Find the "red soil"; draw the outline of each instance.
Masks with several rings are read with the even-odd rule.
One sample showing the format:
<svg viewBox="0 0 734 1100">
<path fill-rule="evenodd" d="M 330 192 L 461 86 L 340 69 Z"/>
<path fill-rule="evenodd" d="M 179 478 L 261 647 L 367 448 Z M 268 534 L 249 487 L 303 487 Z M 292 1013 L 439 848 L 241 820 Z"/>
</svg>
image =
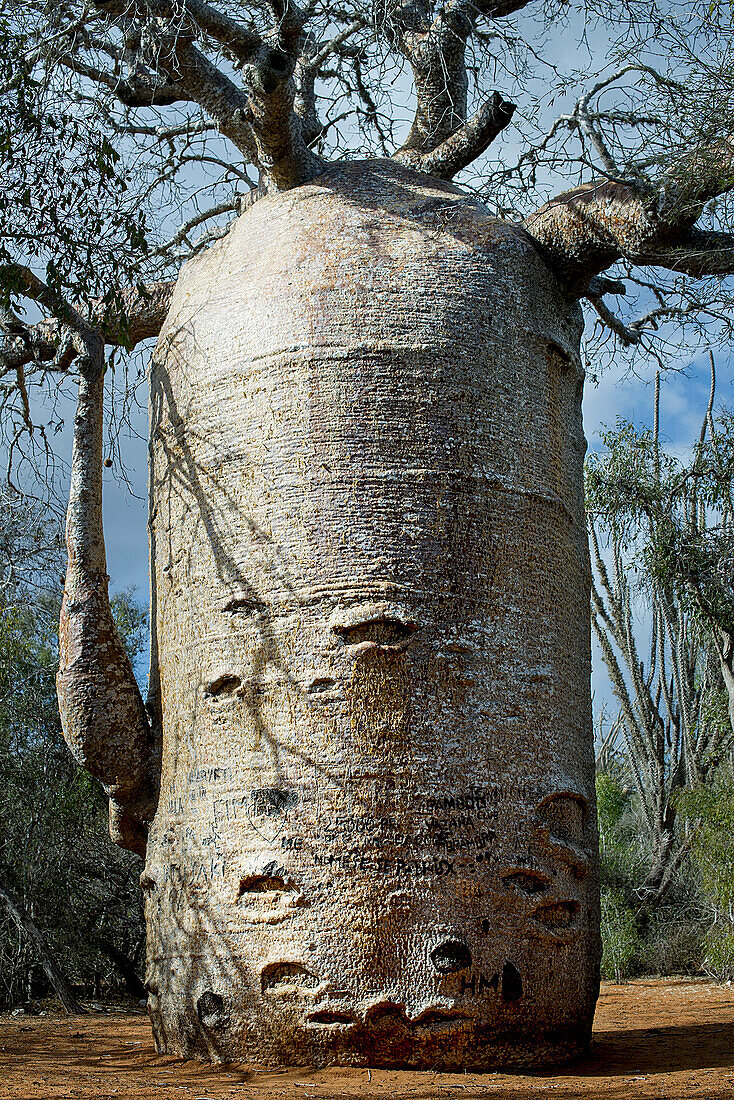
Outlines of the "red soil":
<svg viewBox="0 0 734 1100">
<path fill-rule="evenodd" d="M 452 1074 L 358 1069 L 253 1073 L 242 1067 L 212 1067 L 155 1055 L 146 1015 L 113 1013 L 73 1017 L 0 1017 L 0 1100 L 70 1100 L 74 1098 L 133 1100 L 226 1100 L 239 1096 L 246 1100 L 340 1100 L 353 1097 L 383 1097 L 387 1100 L 510 1100 L 574 1100 L 594 1097 L 674 1100 L 734 1098 L 734 988 L 689 980 L 641 980 L 624 985 L 604 984 L 597 1013 L 592 1054 L 584 1062 L 556 1071 L 530 1074 Z"/>
</svg>

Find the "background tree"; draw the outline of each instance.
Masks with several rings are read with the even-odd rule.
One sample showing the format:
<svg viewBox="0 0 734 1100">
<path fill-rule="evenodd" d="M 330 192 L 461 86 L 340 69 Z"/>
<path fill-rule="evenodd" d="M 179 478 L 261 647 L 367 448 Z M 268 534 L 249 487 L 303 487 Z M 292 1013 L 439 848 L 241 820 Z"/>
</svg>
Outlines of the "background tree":
<svg viewBox="0 0 734 1100">
<path fill-rule="evenodd" d="M 710 353 L 711 383 L 709 403 L 690 465 L 680 473 L 683 481 L 678 491 L 682 506 L 671 511 L 665 525 L 661 526 L 651 550 L 650 566 L 663 585 L 674 588 L 681 600 L 698 618 L 715 648 L 728 701 L 730 723 L 734 729 L 734 586 L 732 582 L 732 566 L 734 559 L 734 503 L 732 499 L 732 486 L 734 451 L 732 444 L 732 415 L 725 411 L 715 419 L 712 415 L 716 382 L 714 360 Z"/>
<path fill-rule="evenodd" d="M 587 461 L 587 500 L 595 574 L 592 621 L 620 709 L 597 759 L 603 860 L 610 888 L 608 906 L 617 907 L 609 926 L 623 927 L 622 913 L 636 914 L 636 932 L 650 942 L 661 935 L 659 909 L 667 905 L 669 920 L 693 930 L 688 939 L 700 939 L 717 913 L 710 873 L 701 874 L 702 843 L 712 843 L 718 827 L 724 828 L 715 850 L 725 844 L 725 803 L 731 766 L 732 731 L 725 648 L 721 644 L 721 626 L 731 595 L 725 555 L 719 563 L 717 549 L 729 541 L 732 448 L 728 412 L 713 415 L 715 380 L 712 360 L 711 391 L 698 440 L 683 457 L 672 453 L 661 444 L 659 415 L 660 387 L 656 384 L 653 429 L 638 429 L 622 420 L 603 436 L 604 448 Z M 697 562 L 708 601 L 702 601 L 694 575 Z M 696 963 L 696 950 L 688 943 L 691 965 Z M 631 957 L 635 939 L 627 938 Z M 707 607 L 719 609 L 714 619 Z"/>
<path fill-rule="evenodd" d="M 57 527 L 40 510 L 6 490 L 0 513 L 8 522 L 0 551 L 5 580 L 0 596 L 0 932 L 0 1002 L 7 1005 L 34 999 L 45 988 L 38 978 L 39 963 L 51 969 L 50 978 L 70 1011 L 79 1010 L 68 983 L 98 996 L 101 978 L 108 987 L 129 989 L 137 998 L 144 994 L 139 972 L 144 942 L 138 858 L 111 846 L 105 835 L 106 804 L 100 788 L 73 762 L 61 733 L 55 687 L 58 652 L 59 591 L 63 561 Z M 146 638 L 146 618 L 128 594 L 113 599 L 113 612 L 133 659 L 140 651 Z M 67 976 L 67 987 L 59 986 L 54 968 Z"/>
</svg>

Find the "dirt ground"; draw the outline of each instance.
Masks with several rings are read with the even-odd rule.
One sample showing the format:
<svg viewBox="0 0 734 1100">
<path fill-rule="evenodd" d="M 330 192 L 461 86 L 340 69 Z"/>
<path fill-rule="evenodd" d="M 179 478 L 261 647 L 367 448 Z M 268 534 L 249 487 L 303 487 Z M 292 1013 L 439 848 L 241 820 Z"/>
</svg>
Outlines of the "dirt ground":
<svg viewBox="0 0 734 1100">
<path fill-rule="evenodd" d="M 376 1070 L 301 1070 L 255 1074 L 241 1067 L 212 1067 L 155 1055 L 146 1015 L 111 1013 L 73 1017 L 0 1017 L 0 1100 L 57 1100 L 75 1098 L 134 1100 L 232 1100 L 236 1095 L 251 1100 L 345 1100 L 349 1098 L 383 1097 L 387 1100 L 482 1100 L 489 1098 L 583 1100 L 593 1097 L 674 1100 L 734 1098 L 734 988 L 688 980 L 641 980 L 624 985 L 604 984 L 597 1013 L 592 1054 L 586 1061 L 559 1071 L 531 1074 L 449 1074 Z"/>
</svg>

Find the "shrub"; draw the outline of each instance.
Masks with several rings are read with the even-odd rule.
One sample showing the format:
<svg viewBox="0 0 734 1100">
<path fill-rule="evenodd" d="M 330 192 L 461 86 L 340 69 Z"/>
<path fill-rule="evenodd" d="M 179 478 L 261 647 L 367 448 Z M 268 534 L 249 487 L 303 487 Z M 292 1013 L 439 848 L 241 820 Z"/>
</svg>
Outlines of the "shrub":
<svg viewBox="0 0 734 1100">
<path fill-rule="evenodd" d="M 720 981 L 734 981 L 734 924 L 729 920 L 717 922 L 711 927 L 704 940 L 704 956 L 702 964 L 702 968 L 706 974 Z"/>
<path fill-rule="evenodd" d="M 639 950 L 640 944 L 633 911 L 629 907 L 621 890 L 603 886 L 601 896 L 601 928 L 603 947 L 601 967 L 602 977 L 619 982 L 630 976 L 633 971 L 633 962 Z"/>
</svg>

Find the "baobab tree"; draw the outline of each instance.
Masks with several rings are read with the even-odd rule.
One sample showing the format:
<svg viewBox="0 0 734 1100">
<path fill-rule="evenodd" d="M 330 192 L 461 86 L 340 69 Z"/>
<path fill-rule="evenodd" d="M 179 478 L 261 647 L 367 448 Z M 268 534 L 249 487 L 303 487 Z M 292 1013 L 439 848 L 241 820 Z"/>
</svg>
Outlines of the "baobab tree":
<svg viewBox="0 0 734 1100">
<path fill-rule="evenodd" d="M 663 113 L 599 104 L 599 96 L 631 74 L 671 104 L 685 90 L 678 77 L 631 60 L 590 88 L 517 163 L 537 173 L 558 133 L 578 134 L 599 172 L 518 219 L 494 216 L 478 198 L 450 182 L 507 130 L 516 108 L 500 91 L 469 88 L 478 55 L 514 46 L 507 18 L 534 6 L 530 0 L 322 5 L 96 0 L 88 10 L 66 5 L 46 52 L 83 84 L 105 88 L 131 111 L 199 106 L 228 143 L 235 163 L 258 171 L 258 191 L 227 233 L 184 266 L 177 281 L 123 290 L 100 311 L 68 300 L 26 265 L 7 265 L 14 288 L 54 315 L 32 331 L 9 321 L 8 370 L 36 359 L 74 369 L 80 380 L 67 528 L 69 561 L 61 623 L 60 707 L 68 744 L 110 794 L 112 835 L 145 857 L 149 1008 L 160 1050 L 255 1062 L 493 1066 L 558 1062 L 586 1049 L 598 986 L 598 887 L 589 690 L 589 568 L 582 495 L 582 297 L 624 342 L 633 344 L 673 308 L 661 290 L 651 316 L 625 325 L 601 301 L 625 288 L 603 274 L 619 262 L 702 278 L 734 271 L 731 235 L 700 222 L 706 205 L 734 187 L 731 141 L 712 122 L 710 140 L 688 148 Z M 150 519 L 153 641 L 149 698 L 144 704 L 110 617 L 101 511 L 103 349 L 155 335 L 150 402 Z M 377 133 L 383 155 L 346 160 L 319 113 L 328 81 L 355 96 L 356 118 Z M 412 75 L 416 110 L 409 131 L 393 150 L 374 86 L 390 55 L 406 61 Z M 618 127 L 642 133 L 643 160 Z"/>
</svg>

